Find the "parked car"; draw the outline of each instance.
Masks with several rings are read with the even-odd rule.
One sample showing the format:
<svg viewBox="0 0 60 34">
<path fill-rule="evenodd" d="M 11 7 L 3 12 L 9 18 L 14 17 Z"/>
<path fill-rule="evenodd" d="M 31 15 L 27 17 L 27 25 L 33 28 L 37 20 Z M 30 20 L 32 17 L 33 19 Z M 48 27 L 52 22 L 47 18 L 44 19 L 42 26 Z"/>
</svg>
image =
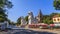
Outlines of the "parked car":
<svg viewBox="0 0 60 34">
<path fill-rule="evenodd" d="M 11 30 L 13 26 L 11 25 L 10 25 L 5 29 L 10 30 Z"/>
<path fill-rule="evenodd" d="M 55 26 L 55 28 L 60 28 L 60 24 L 54 24 Z"/>
<path fill-rule="evenodd" d="M 50 24 L 50 26 L 49 24 L 50 28 L 60 28 L 60 24 Z"/>
<path fill-rule="evenodd" d="M 50 24 L 49 27 L 51 29 L 52 29 L 56 26 L 54 24 Z"/>
<path fill-rule="evenodd" d="M 0 30 L 5 30 L 7 27 L 7 23 L 3 22 L 0 22 Z"/>
</svg>

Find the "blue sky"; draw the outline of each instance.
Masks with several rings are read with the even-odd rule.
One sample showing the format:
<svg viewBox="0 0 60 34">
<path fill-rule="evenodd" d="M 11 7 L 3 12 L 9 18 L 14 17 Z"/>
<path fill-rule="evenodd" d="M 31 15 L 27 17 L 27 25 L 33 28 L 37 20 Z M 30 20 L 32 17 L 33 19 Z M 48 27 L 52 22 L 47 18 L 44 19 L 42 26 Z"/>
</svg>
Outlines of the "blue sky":
<svg viewBox="0 0 60 34">
<path fill-rule="evenodd" d="M 38 16 L 37 15 L 39 11 L 40 8 L 42 12 L 42 14 L 47 15 L 53 13 L 51 12 L 56 12 L 60 13 L 60 11 L 59 10 L 55 10 L 53 6 L 53 0 L 10 0 L 13 4 L 14 5 L 13 8 L 9 9 L 8 12 L 8 18 L 12 21 L 16 22 L 17 20 L 20 16 L 24 16 L 28 15 L 28 12 L 31 11 L 33 12 L 34 16 Z"/>
</svg>

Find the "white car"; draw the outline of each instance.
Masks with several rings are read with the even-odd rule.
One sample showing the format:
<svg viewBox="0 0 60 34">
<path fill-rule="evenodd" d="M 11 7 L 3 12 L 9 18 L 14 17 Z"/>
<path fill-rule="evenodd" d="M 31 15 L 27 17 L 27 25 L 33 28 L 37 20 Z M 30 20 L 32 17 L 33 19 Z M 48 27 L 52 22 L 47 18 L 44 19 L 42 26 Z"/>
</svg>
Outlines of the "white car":
<svg viewBox="0 0 60 34">
<path fill-rule="evenodd" d="M 7 27 L 7 22 L 0 22 L 0 30 L 5 30 Z"/>
</svg>

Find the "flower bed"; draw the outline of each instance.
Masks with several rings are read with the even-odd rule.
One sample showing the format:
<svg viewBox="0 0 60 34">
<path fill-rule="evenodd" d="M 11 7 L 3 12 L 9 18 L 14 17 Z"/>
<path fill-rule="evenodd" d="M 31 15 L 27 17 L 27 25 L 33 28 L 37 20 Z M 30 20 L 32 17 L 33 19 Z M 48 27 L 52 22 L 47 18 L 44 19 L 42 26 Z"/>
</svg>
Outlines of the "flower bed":
<svg viewBox="0 0 60 34">
<path fill-rule="evenodd" d="M 28 26 L 30 27 L 28 28 L 39 28 L 40 25 L 32 24 Z"/>
<path fill-rule="evenodd" d="M 31 24 L 30 23 L 29 28 L 38 28 L 42 27 L 43 28 L 47 28 L 48 25 L 46 24 Z"/>
</svg>

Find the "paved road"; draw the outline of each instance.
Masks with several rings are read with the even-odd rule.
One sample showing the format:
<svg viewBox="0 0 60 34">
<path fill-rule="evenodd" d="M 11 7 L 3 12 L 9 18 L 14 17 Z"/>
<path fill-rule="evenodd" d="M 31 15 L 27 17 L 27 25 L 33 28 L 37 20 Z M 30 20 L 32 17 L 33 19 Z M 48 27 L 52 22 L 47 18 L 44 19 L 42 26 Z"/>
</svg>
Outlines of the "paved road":
<svg viewBox="0 0 60 34">
<path fill-rule="evenodd" d="M 12 30 L 4 31 L 0 32 L 0 34 L 57 34 L 55 33 L 50 32 L 42 31 L 44 32 L 39 31 L 35 31 L 26 29 L 19 29 L 17 30 Z"/>
</svg>

